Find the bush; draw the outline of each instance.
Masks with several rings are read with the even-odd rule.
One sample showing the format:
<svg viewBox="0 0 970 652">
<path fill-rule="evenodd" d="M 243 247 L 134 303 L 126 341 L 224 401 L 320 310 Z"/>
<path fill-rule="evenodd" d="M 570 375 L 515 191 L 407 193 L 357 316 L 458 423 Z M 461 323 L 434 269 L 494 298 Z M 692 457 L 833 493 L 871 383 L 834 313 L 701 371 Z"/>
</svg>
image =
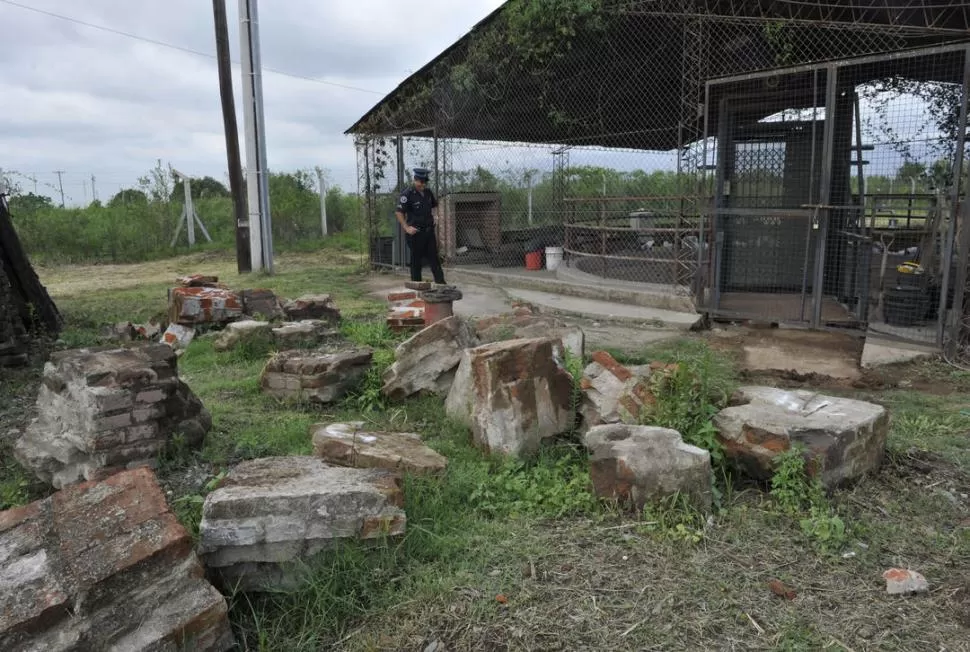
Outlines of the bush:
<svg viewBox="0 0 970 652">
<path fill-rule="evenodd" d="M 187 238 L 184 227 L 174 248 L 172 245 L 183 208 L 181 187 L 175 183 L 170 172 L 158 165 L 140 184 L 140 189 L 123 189 L 105 204 L 96 201 L 83 208 L 60 208 L 47 198 L 27 193 L 10 198 L 10 211 L 19 235 L 29 255 L 37 263 L 131 263 L 167 257 L 187 252 Z M 269 187 L 275 249 L 306 248 L 308 243 L 319 245 L 321 237 L 320 202 L 314 180 L 307 171 L 271 174 Z M 196 228 L 196 244 L 199 249 L 235 249 L 235 234 L 232 199 L 219 189 L 217 180 L 207 178 L 193 184 L 194 205 L 213 242 L 208 244 L 200 230 Z M 346 194 L 337 186 L 327 192 L 329 232 L 333 234 L 345 229 L 359 234 L 359 203 L 356 195 Z"/>
</svg>

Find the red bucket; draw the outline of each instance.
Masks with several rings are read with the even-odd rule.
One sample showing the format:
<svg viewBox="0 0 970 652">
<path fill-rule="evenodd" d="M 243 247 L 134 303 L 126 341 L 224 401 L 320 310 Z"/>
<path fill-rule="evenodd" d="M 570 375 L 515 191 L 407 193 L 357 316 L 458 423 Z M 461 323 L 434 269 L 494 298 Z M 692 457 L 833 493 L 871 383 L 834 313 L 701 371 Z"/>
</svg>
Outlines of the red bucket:
<svg viewBox="0 0 970 652">
<path fill-rule="evenodd" d="M 527 253 L 525 256 L 525 265 L 527 270 L 534 271 L 542 270 L 542 252 L 539 251 Z"/>
</svg>

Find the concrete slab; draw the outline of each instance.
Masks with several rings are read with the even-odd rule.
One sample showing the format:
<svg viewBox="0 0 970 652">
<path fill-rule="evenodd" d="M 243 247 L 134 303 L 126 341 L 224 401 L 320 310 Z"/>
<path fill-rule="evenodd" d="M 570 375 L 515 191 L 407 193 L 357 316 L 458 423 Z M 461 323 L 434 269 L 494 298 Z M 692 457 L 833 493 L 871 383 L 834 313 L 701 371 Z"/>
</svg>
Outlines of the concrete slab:
<svg viewBox="0 0 970 652">
<path fill-rule="evenodd" d="M 558 272 L 543 270 L 529 272 L 519 269 L 498 269 L 485 266 L 463 266 L 448 268 L 445 272 L 448 281 L 461 285 L 472 283 L 495 286 L 505 289 L 514 288 L 547 292 L 586 299 L 606 301 L 677 311 L 694 311 L 693 299 L 685 289 L 646 283 L 636 284 L 599 279 L 595 282 L 588 280 L 585 275 L 579 276 L 575 273 L 568 273 L 562 278 Z"/>
<path fill-rule="evenodd" d="M 864 368 L 869 369 L 887 365 L 909 362 L 917 359 L 934 357 L 939 354 L 938 350 L 932 347 L 927 347 L 868 336 L 866 340 L 862 351 L 860 365 Z"/>
<path fill-rule="evenodd" d="M 637 324 L 677 330 L 689 330 L 700 322 L 702 318 L 700 314 L 674 311 L 662 309 L 568 296 L 539 291 L 508 288 L 504 291 L 512 298 L 528 302 L 547 311 L 551 311 L 564 315 L 616 323 Z"/>
</svg>

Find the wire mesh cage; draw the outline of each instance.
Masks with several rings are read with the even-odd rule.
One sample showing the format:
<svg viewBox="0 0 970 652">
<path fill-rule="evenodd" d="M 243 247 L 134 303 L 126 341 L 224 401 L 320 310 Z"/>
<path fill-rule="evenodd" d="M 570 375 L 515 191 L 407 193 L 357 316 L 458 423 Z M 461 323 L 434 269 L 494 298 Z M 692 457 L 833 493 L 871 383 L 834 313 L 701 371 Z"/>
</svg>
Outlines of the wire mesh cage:
<svg viewBox="0 0 970 652">
<path fill-rule="evenodd" d="M 960 3 L 907 0 L 739 2 L 708 0 L 562 0 L 555 11 L 543 11 L 542 3 L 511 0 L 406 82 L 354 124 L 374 264 L 403 265 L 408 254 L 392 217 L 393 199 L 416 165 L 433 169 L 432 187 L 440 198 L 439 233 L 442 254 L 451 265 L 537 271 L 544 256 L 548 272 L 577 282 L 634 286 L 692 298 L 698 308 L 717 316 L 799 323 L 821 328 L 875 329 L 891 337 L 941 344 L 950 308 L 961 314 L 965 253 L 956 223 L 964 190 L 960 174 L 965 129 L 958 109 L 965 104 L 967 15 Z"/>
</svg>

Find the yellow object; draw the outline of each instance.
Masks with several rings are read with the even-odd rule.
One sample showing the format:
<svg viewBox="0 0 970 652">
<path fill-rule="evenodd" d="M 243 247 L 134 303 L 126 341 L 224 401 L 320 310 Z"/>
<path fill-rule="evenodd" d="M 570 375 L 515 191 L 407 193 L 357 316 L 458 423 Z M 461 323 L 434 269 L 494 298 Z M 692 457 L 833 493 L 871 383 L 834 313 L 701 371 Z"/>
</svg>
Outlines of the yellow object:
<svg viewBox="0 0 970 652">
<path fill-rule="evenodd" d="M 919 263 L 914 261 L 907 261 L 897 266 L 897 272 L 907 274 L 923 274 L 923 269 Z"/>
</svg>

